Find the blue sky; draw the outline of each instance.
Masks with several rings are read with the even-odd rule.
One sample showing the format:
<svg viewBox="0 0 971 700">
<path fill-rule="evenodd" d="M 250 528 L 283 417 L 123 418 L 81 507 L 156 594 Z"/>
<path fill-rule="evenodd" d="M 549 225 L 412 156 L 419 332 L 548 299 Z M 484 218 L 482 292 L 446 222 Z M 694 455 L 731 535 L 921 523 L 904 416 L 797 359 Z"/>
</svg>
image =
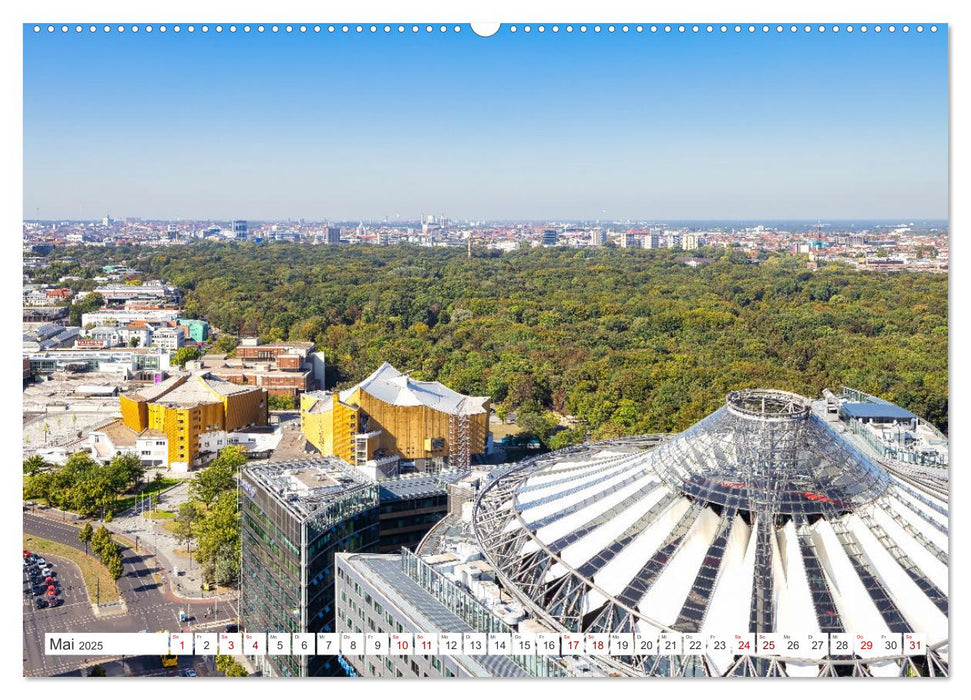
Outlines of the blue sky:
<svg viewBox="0 0 971 700">
<path fill-rule="evenodd" d="M 24 27 L 24 217 L 97 219 L 105 215 L 168 218 L 415 218 L 423 211 L 457 218 L 616 219 L 947 218 L 947 32 L 766 34 L 508 33 L 481 39 L 465 26 L 460 34 L 244 33 L 36 33 Z"/>
</svg>

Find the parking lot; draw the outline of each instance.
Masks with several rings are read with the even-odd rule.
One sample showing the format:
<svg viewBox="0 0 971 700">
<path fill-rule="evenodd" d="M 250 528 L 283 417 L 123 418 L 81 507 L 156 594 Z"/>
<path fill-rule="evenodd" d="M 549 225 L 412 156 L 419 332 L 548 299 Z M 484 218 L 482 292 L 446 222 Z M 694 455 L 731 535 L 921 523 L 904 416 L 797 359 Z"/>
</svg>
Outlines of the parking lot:
<svg viewBox="0 0 971 700">
<path fill-rule="evenodd" d="M 102 657 L 44 656 L 44 632 L 130 632 L 167 630 L 172 631 L 187 627 L 192 631 L 200 630 L 217 631 L 236 618 L 235 600 L 220 601 L 218 607 L 219 616 L 209 613 L 212 601 L 179 601 L 168 598 L 153 577 L 155 564 L 143 554 L 136 554 L 129 546 L 122 544 L 121 550 L 125 574 L 117 583 L 124 605 L 119 609 L 113 609 L 111 614 L 96 617 L 76 564 L 60 557 L 41 555 L 54 565 L 63 604 L 54 608 L 36 609 L 25 577 L 23 597 L 23 667 L 25 676 L 50 676 L 72 674 L 78 669 L 98 663 L 112 663 Z M 119 665 L 108 667 L 111 675 L 177 675 L 191 667 L 200 675 L 212 675 L 216 671 L 207 669 L 202 661 L 180 660 L 179 668 L 160 668 L 160 657 L 118 658 Z M 65 523 L 24 513 L 24 532 L 80 549 L 76 528 Z M 185 612 L 188 624 L 180 622 L 179 612 Z"/>
<path fill-rule="evenodd" d="M 53 567 L 53 574 L 58 590 L 57 598 L 63 601 L 56 607 L 37 608 L 35 601 L 37 597 L 48 598 L 42 593 L 40 597 L 34 593 L 25 567 L 23 574 L 23 596 L 24 660 L 31 659 L 31 668 L 24 668 L 31 675 L 55 675 L 82 665 L 82 660 L 77 657 L 48 657 L 43 654 L 44 632 L 51 632 L 82 629 L 94 619 L 91 606 L 87 597 L 79 569 L 74 563 L 60 557 L 43 556 Z"/>
</svg>

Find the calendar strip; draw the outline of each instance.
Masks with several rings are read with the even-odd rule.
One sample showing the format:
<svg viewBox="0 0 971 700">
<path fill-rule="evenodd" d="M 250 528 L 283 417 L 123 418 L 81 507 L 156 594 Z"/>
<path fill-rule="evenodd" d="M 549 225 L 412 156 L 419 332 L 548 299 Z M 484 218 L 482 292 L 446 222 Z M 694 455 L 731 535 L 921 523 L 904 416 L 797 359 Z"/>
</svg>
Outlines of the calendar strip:
<svg viewBox="0 0 971 700">
<path fill-rule="evenodd" d="M 655 634 L 627 633 L 592 634 L 569 633 L 369 633 L 178 633 L 133 633 L 45 634 L 45 653 L 50 656 L 73 655 L 191 655 L 382 656 L 395 655 L 460 656 L 631 656 L 656 655 L 687 656 L 711 654 L 773 656 L 784 658 L 821 659 L 830 656 L 854 656 L 875 658 L 926 653 L 926 635 L 916 633 L 842 634 L 815 633 L 804 635 L 769 633 L 724 635 L 668 632 Z"/>
</svg>

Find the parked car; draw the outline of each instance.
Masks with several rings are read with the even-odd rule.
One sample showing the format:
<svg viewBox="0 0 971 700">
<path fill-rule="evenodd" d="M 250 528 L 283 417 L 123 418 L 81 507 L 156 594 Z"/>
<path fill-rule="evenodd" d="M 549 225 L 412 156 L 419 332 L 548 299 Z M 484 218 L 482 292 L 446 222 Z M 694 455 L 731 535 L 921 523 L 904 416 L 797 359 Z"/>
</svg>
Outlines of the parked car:
<svg viewBox="0 0 971 700">
<path fill-rule="evenodd" d="M 227 624 L 225 627 L 225 633 L 235 633 L 239 632 L 239 626 L 236 624 Z"/>
<path fill-rule="evenodd" d="M 58 598 L 53 596 L 48 596 L 48 600 L 50 607 L 57 607 L 62 604 L 62 600 Z"/>
<path fill-rule="evenodd" d="M 33 563 L 40 567 L 44 567 L 48 565 L 47 564 L 46 560 L 41 557 L 37 556 L 35 558 Z"/>
<path fill-rule="evenodd" d="M 35 605 L 37 609 L 42 609 L 48 607 L 49 603 L 45 598 L 41 597 L 35 597 Z"/>
</svg>

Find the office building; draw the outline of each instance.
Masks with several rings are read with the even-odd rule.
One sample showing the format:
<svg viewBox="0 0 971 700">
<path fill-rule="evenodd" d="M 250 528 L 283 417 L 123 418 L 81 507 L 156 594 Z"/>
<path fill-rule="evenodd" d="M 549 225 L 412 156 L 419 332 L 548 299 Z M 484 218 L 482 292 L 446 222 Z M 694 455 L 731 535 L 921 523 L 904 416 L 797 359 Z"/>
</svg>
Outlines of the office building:
<svg viewBox="0 0 971 700">
<path fill-rule="evenodd" d="M 245 240 L 248 236 L 248 224 L 246 220 L 233 220 L 231 223 L 231 238 L 235 240 Z"/>
<path fill-rule="evenodd" d="M 151 337 L 151 341 L 153 346 L 169 352 L 174 352 L 185 345 L 185 333 L 183 327 L 164 327 L 153 330 Z"/>
<path fill-rule="evenodd" d="M 177 324 L 187 329 L 187 339 L 197 343 L 203 343 L 209 339 L 209 325 L 207 321 L 181 317 L 177 319 Z"/>
<path fill-rule="evenodd" d="M 707 241 L 705 235 L 701 233 L 684 233 L 681 238 L 681 246 L 683 250 L 694 250 L 707 244 Z"/>
<path fill-rule="evenodd" d="M 441 573 L 438 567 L 405 550 L 397 554 L 363 554 L 341 553 L 336 556 L 337 631 L 352 633 L 511 633 L 513 628 L 505 624 L 473 596 Z M 367 656 L 345 656 L 357 676 L 373 678 L 474 677 L 560 677 L 570 675 L 559 659 L 546 656 L 415 654 L 405 655 Z M 455 558 L 444 557 L 445 561 L 454 567 Z M 443 557 L 436 557 L 431 562 L 440 563 Z"/>
<path fill-rule="evenodd" d="M 324 232 L 323 242 L 330 245 L 336 245 L 341 243 L 341 230 L 339 227 L 327 226 Z"/>
<path fill-rule="evenodd" d="M 380 539 L 378 551 L 383 553 L 398 552 L 404 547 L 413 550 L 417 547 L 428 531 L 446 515 L 448 505 L 447 486 L 460 478 L 465 472 L 453 472 L 439 475 L 420 475 L 380 481 L 379 486 L 380 510 Z"/>
<path fill-rule="evenodd" d="M 310 459 L 287 462 L 257 464 L 242 469 L 240 482 L 242 549 L 240 615 L 242 631 L 269 632 L 335 632 L 335 589 L 334 556 L 336 552 L 374 551 L 378 543 L 378 487 L 337 459 Z M 251 658 L 265 675 L 291 677 L 345 675 L 335 656 L 262 655 Z"/>
<path fill-rule="evenodd" d="M 148 380 L 161 380 L 163 373 L 170 368 L 170 353 L 157 348 L 110 348 L 106 349 L 62 349 L 23 353 L 29 362 L 32 374 L 48 375 L 57 372 L 79 372 L 92 371 L 117 373 L 124 378 L 136 378 Z"/>
<path fill-rule="evenodd" d="M 647 249 L 657 249 L 661 247 L 661 235 L 655 231 L 650 231 L 642 238 L 642 246 Z"/>
</svg>

